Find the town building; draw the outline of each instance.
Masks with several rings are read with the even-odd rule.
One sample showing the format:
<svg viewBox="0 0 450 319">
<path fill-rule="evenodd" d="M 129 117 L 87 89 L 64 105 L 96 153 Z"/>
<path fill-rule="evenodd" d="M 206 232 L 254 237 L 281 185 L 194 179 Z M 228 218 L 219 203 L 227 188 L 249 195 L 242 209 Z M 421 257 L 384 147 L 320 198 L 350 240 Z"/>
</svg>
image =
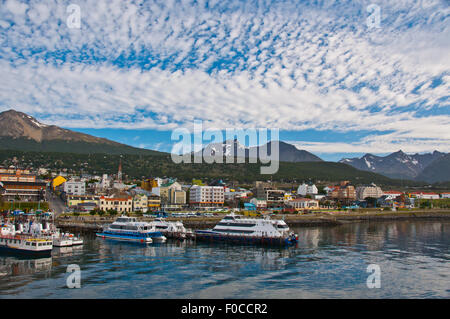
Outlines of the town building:
<svg viewBox="0 0 450 319">
<path fill-rule="evenodd" d="M 140 193 L 142 194 L 135 194 L 133 198 L 133 211 L 140 212 L 147 212 L 148 210 L 148 197 L 146 194 Z"/>
<path fill-rule="evenodd" d="M 446 192 L 448 193 L 442 193 L 440 194 L 440 198 L 445 199 L 446 198 L 450 198 L 450 193 Z"/>
<path fill-rule="evenodd" d="M 36 182 L 36 175 L 32 174 L 29 170 L 25 170 L 8 168 L 0 168 L 0 181 L 19 182 Z"/>
<path fill-rule="evenodd" d="M 52 180 L 52 185 L 51 183 L 53 190 L 56 190 L 56 188 L 61 186 L 62 185 L 67 181 L 67 179 L 59 175 L 57 176 Z"/>
<path fill-rule="evenodd" d="M 161 199 L 159 195 L 153 193 L 147 196 L 148 199 L 147 202 L 148 210 L 155 211 L 159 210 L 161 207 Z"/>
<path fill-rule="evenodd" d="M 272 185 L 272 183 L 259 181 L 256 181 L 255 184 L 253 191 L 254 196 L 258 198 L 266 198 L 266 191 L 274 188 Z"/>
<path fill-rule="evenodd" d="M 78 206 L 82 204 L 89 203 L 94 204 L 95 206 L 99 207 L 100 201 L 99 203 L 100 198 L 99 196 L 93 195 L 67 195 L 66 198 L 67 206 L 70 207 L 74 207 Z"/>
<path fill-rule="evenodd" d="M 395 191 L 395 190 L 393 191 L 384 191 L 383 194 L 385 197 L 386 195 L 385 200 L 392 200 L 397 198 L 398 197 L 403 195 L 404 193 L 399 191 Z"/>
<path fill-rule="evenodd" d="M 267 201 L 266 199 L 258 198 L 252 198 L 249 202 L 256 206 L 257 209 L 263 209 L 267 208 Z"/>
<path fill-rule="evenodd" d="M 86 187 L 85 182 L 73 180 L 68 180 L 70 181 L 66 181 L 63 185 L 64 192 L 69 195 L 85 195 L 86 193 Z"/>
<path fill-rule="evenodd" d="M 181 191 L 182 189 L 181 185 L 178 182 L 174 181 L 170 181 L 170 182 L 163 184 L 159 187 L 159 194 L 161 198 L 161 200 L 168 203 L 173 201 L 173 197 L 171 197 L 175 195 L 171 192 L 173 191 L 177 191 L 177 190 Z"/>
<path fill-rule="evenodd" d="M 359 200 L 363 200 L 367 198 L 380 198 L 384 193 L 380 187 L 372 183 L 373 184 L 368 185 L 358 186 L 356 189 L 356 198 Z"/>
<path fill-rule="evenodd" d="M 439 194 L 432 192 L 413 192 L 409 193 L 409 196 L 413 198 L 420 199 L 440 199 Z"/>
<path fill-rule="evenodd" d="M 318 194 L 318 190 L 317 187 L 313 184 L 308 184 L 304 183 L 300 185 L 297 190 L 297 194 L 301 196 L 311 195 L 315 195 Z"/>
<path fill-rule="evenodd" d="M 342 181 L 339 186 L 336 186 L 331 189 L 329 195 L 332 199 L 336 199 L 342 202 L 347 203 L 356 200 L 356 193 L 355 186 L 351 185 L 349 181 Z"/>
<path fill-rule="evenodd" d="M 106 211 L 109 210 L 115 210 L 120 213 L 125 212 L 131 212 L 132 210 L 133 198 L 130 196 L 121 195 L 121 196 L 114 197 L 116 196 L 109 197 L 103 196 L 100 197 L 100 210 Z"/>
<path fill-rule="evenodd" d="M 222 207 L 224 203 L 224 187 L 220 186 L 203 186 L 195 185 L 190 188 L 190 192 L 189 201 L 191 206 L 198 207 L 212 208 L 217 207 Z"/>
<path fill-rule="evenodd" d="M 319 201 L 314 199 L 304 198 L 297 198 L 286 202 L 286 206 L 293 208 L 296 210 L 302 210 L 319 209 Z"/>
<path fill-rule="evenodd" d="M 283 190 L 279 190 L 271 189 L 270 190 L 266 190 L 266 195 L 267 205 L 270 206 L 277 206 L 284 203 L 285 199 L 285 193 L 287 193 Z"/>
<path fill-rule="evenodd" d="M 43 182 L 28 182 L 8 181 L 0 182 L 0 186 L 2 198 L 3 201 L 36 201 L 45 200 L 46 188 L 47 184 Z"/>
</svg>

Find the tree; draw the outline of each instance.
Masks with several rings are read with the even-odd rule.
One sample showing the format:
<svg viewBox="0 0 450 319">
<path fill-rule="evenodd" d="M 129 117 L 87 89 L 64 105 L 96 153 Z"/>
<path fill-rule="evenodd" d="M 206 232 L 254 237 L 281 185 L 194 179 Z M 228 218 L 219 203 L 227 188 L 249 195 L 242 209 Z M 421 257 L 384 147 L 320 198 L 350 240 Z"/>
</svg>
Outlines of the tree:
<svg viewBox="0 0 450 319">
<path fill-rule="evenodd" d="M 116 210 L 112 209 L 110 209 L 109 211 L 108 209 L 108 214 L 111 216 L 113 216 L 117 215 L 118 212 Z"/>
<path fill-rule="evenodd" d="M 101 210 L 99 210 L 98 213 L 99 216 L 103 216 L 105 213 L 105 211 Z"/>
</svg>

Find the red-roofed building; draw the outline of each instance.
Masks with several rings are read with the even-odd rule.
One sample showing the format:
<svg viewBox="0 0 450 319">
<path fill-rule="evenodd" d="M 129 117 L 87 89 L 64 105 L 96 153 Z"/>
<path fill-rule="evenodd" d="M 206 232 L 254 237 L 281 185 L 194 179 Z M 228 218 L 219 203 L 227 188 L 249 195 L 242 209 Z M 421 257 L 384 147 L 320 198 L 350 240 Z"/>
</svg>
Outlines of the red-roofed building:
<svg viewBox="0 0 450 319">
<path fill-rule="evenodd" d="M 410 191 L 409 196 L 412 197 L 419 199 L 439 199 L 439 194 L 432 192 L 411 192 Z"/>
<path fill-rule="evenodd" d="M 100 210 L 106 211 L 109 210 L 115 210 L 118 212 L 131 212 L 132 210 L 132 205 L 133 201 L 131 196 L 115 197 L 109 197 L 101 196 L 100 199 Z"/>
</svg>

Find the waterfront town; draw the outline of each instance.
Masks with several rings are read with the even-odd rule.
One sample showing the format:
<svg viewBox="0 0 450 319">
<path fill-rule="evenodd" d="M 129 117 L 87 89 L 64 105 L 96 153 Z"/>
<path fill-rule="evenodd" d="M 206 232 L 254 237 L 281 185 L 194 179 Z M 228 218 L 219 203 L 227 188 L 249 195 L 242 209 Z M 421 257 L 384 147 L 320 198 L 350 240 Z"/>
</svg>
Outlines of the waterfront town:
<svg viewBox="0 0 450 319">
<path fill-rule="evenodd" d="M 122 170 L 122 164 L 118 163 L 117 174 L 96 176 L 85 174 L 80 176 L 70 175 L 62 171 L 49 171 L 45 169 L 23 169 L 13 166 L 0 168 L 0 190 L 2 213 L 18 209 L 27 212 L 42 209 L 53 210 L 57 215 L 62 214 L 78 216 L 83 214 L 112 216 L 132 213 L 138 215 L 157 213 L 163 214 L 172 213 L 179 217 L 195 215 L 200 213 L 239 211 L 250 216 L 257 216 L 265 212 L 279 214 L 288 213 L 303 214 L 332 211 L 339 212 L 375 208 L 386 211 L 406 210 L 416 208 L 449 208 L 450 192 L 431 192 L 423 191 L 385 190 L 373 183 L 366 185 L 355 185 L 346 180 L 330 184 L 322 183 L 302 182 L 297 185 L 278 185 L 269 181 L 258 181 L 249 187 L 242 187 L 238 185 L 231 185 L 221 180 L 206 181 L 194 180 L 189 183 L 178 181 L 176 177 L 172 178 L 153 177 L 138 181 L 128 181 Z"/>
</svg>

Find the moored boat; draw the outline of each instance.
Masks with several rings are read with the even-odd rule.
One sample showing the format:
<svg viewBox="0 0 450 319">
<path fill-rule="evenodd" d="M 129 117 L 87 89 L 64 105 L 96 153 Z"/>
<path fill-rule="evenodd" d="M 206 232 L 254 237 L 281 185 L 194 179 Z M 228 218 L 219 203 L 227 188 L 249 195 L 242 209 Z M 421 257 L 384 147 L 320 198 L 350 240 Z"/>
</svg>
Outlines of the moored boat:
<svg viewBox="0 0 450 319">
<path fill-rule="evenodd" d="M 5 225 L 1 225 L 0 234 L 0 251 L 5 253 L 17 255 L 40 256 L 51 256 L 51 253 L 53 246 L 51 239 L 44 237 L 36 237 L 28 235 L 20 234 L 15 232 L 14 225 L 7 225 L 3 224 Z"/>
<path fill-rule="evenodd" d="M 277 245 L 291 245 L 297 243 L 298 239 L 297 235 L 290 231 L 288 225 L 282 220 L 272 220 L 269 218 L 246 218 L 243 216 L 232 213 L 224 217 L 213 229 L 207 230 L 195 230 L 195 238 L 201 240 L 250 244 Z"/>
<path fill-rule="evenodd" d="M 166 242 L 166 237 L 152 225 L 148 223 L 144 222 L 138 222 L 136 218 L 132 217 L 122 216 L 117 218 L 113 223 L 105 227 L 102 232 L 96 234 L 98 237 L 117 240 L 135 242 L 143 243 L 162 242 Z"/>
<path fill-rule="evenodd" d="M 152 225 L 159 231 L 169 238 L 183 239 L 190 238 L 190 234 L 192 234 L 192 231 L 185 228 L 182 222 L 178 221 L 174 222 L 169 222 L 165 220 L 162 218 L 156 218 L 155 220 L 149 223 L 150 224 Z"/>
</svg>

